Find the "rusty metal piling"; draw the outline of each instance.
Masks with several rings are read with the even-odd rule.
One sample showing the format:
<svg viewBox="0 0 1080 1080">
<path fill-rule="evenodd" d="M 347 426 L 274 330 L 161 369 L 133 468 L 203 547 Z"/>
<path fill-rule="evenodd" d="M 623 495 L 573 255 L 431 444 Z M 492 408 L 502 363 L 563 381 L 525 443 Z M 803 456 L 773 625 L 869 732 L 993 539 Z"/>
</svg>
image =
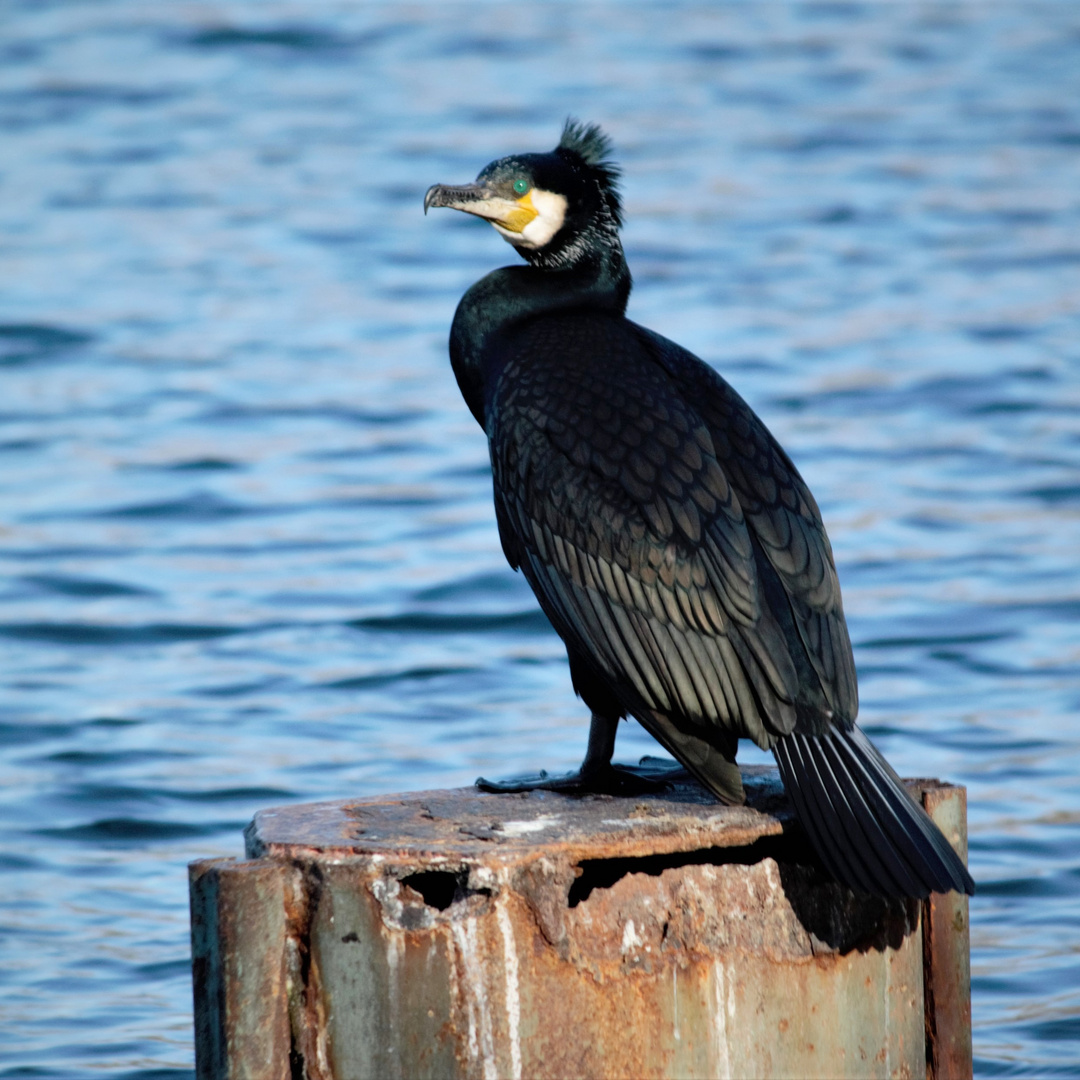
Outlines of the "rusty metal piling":
<svg viewBox="0 0 1080 1080">
<path fill-rule="evenodd" d="M 208 860 L 191 864 L 191 890 L 197 1074 L 200 1080 L 358 1080 L 398 1077 L 913 1077 L 948 1080 L 971 1075 L 967 897 L 935 896 L 924 904 L 855 896 L 816 869 L 773 769 L 744 769 L 749 802 L 743 807 L 720 807 L 689 780 L 663 795 L 629 798 L 482 794 L 473 789 L 419 793 L 263 810 L 246 831 L 248 861 Z M 931 781 L 911 781 L 909 785 L 961 853 L 967 855 L 965 790 Z"/>
</svg>

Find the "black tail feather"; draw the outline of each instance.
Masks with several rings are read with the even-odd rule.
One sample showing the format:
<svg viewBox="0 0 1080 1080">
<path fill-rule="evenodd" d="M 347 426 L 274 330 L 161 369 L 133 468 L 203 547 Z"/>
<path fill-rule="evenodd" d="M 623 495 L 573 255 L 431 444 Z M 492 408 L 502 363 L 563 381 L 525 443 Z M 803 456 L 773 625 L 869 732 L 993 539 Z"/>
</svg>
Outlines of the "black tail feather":
<svg viewBox="0 0 1080 1080">
<path fill-rule="evenodd" d="M 923 813 L 921 822 L 923 829 L 909 829 L 907 818 L 912 801 L 898 777 L 861 731 L 856 728 L 842 745 L 844 750 L 862 771 L 862 781 L 894 843 L 905 853 L 910 863 L 922 859 L 927 866 L 936 868 L 937 876 L 930 884 L 933 891 L 944 892 L 953 889 L 963 892 L 974 892 L 974 885 L 967 871 L 943 835 Z M 877 775 L 883 775 L 888 782 L 884 784 L 874 782 Z M 880 766 L 875 774 L 867 766 Z"/>
<path fill-rule="evenodd" d="M 964 864 L 937 827 L 911 797 L 891 767 L 857 727 L 844 731 L 836 728 L 818 736 L 794 733 L 780 739 L 773 750 L 796 813 L 827 868 L 836 878 L 853 889 L 877 895 L 925 897 L 931 892 L 974 893 L 974 884 Z"/>
<path fill-rule="evenodd" d="M 838 798 L 850 804 L 852 830 L 863 837 L 867 848 L 860 848 L 860 853 L 868 849 L 870 854 L 865 860 L 874 881 L 882 884 L 891 895 L 919 896 L 925 884 L 913 875 L 901 851 L 897 851 L 893 836 L 887 834 L 874 807 L 870 805 L 834 741 L 827 735 L 818 742 L 826 760 L 832 763 Z"/>
<path fill-rule="evenodd" d="M 892 895 L 914 896 L 919 894 L 922 885 L 913 877 L 902 859 L 898 857 L 871 809 L 867 805 L 862 793 L 833 747 L 831 740 L 826 737 L 819 741 L 825 766 L 829 770 L 834 801 L 842 810 L 848 836 L 860 842 L 858 852 L 873 884 L 881 882 Z"/>
<path fill-rule="evenodd" d="M 796 813 L 829 871 L 840 880 L 863 891 L 872 891 L 872 879 L 863 873 L 858 859 L 851 858 L 852 853 L 844 842 L 845 830 L 830 801 L 822 796 L 826 789 L 819 776 L 812 768 L 812 758 L 803 755 L 801 741 L 797 739 L 785 738 L 776 745 L 775 752 L 786 787 L 796 806 Z M 793 782 L 788 782 L 789 771 L 793 777 Z"/>
</svg>

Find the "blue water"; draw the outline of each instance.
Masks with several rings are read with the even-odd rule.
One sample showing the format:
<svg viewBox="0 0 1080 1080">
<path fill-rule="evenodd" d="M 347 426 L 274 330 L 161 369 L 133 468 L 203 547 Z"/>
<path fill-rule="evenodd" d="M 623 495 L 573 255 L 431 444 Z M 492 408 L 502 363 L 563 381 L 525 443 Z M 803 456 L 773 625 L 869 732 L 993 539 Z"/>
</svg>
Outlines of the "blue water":
<svg viewBox="0 0 1080 1080">
<path fill-rule="evenodd" d="M 447 213 L 421 216 L 428 184 L 461 181 L 507 151 L 551 148 L 568 112 L 607 126 L 626 170 L 626 248 L 637 283 L 630 314 L 712 361 L 768 420 L 817 493 L 833 539 L 861 678 L 863 723 L 902 773 L 962 781 L 970 795 L 975 1049 L 979 1075 L 1080 1075 L 1080 8 L 1073 4 L 411 4 L 10 0 L 0 15 L 0 808 L 0 1076 L 186 1076 L 192 1067 L 186 861 L 241 852 L 241 829 L 260 806 L 437 786 L 581 760 L 586 730 L 558 642 L 499 552 L 483 438 L 460 400 L 444 353 L 449 320 L 464 288 L 513 254 L 486 224 Z M 638 728 L 619 736 L 623 760 L 652 748 Z"/>
</svg>

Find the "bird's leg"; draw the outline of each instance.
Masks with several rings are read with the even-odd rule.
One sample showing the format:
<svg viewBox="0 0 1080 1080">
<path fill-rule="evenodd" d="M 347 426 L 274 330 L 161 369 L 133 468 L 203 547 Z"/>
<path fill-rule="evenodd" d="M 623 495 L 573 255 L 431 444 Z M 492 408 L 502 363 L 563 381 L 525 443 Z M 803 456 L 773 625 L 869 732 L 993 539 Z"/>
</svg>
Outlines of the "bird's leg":
<svg viewBox="0 0 1080 1080">
<path fill-rule="evenodd" d="M 674 781 L 687 778 L 687 774 L 679 767 L 650 758 L 644 758 L 639 766 L 614 765 L 611 760 L 614 750 L 618 720 L 593 711 L 586 757 L 577 772 L 552 777 L 544 771 L 503 781 L 490 781 L 480 777 L 475 785 L 485 792 L 508 793 L 545 790 L 571 795 L 600 794 L 631 796 L 657 793 L 668 790 Z"/>
<path fill-rule="evenodd" d="M 616 739 L 618 718 L 611 719 L 593 711 L 591 717 L 591 722 L 586 755 L 578 774 L 583 778 L 601 774 L 605 770 L 610 768 Z"/>
</svg>

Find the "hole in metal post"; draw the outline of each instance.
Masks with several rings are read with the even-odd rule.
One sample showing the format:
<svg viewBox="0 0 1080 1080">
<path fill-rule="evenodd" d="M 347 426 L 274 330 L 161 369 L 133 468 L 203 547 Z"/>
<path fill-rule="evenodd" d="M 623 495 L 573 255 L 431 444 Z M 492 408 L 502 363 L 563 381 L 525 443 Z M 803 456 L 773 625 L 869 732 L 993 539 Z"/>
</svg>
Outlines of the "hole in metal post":
<svg viewBox="0 0 1080 1080">
<path fill-rule="evenodd" d="M 407 886 L 422 897 L 425 904 L 440 911 L 445 911 L 455 902 L 474 895 L 491 896 L 490 889 L 469 889 L 468 884 L 468 870 L 458 871 L 423 871 L 401 878 L 401 884 Z"/>
<path fill-rule="evenodd" d="M 589 860 L 583 860 L 580 864 L 581 873 L 571 885 L 568 896 L 568 905 L 573 908 L 587 899 L 594 889 L 608 889 L 629 874 L 642 873 L 657 877 L 668 869 L 692 865 L 752 865 L 771 857 L 779 863 L 805 861 L 797 857 L 794 846 L 788 838 L 782 835 L 763 838 L 749 845 L 738 847 L 717 847 L 693 851 L 647 856 Z"/>
<path fill-rule="evenodd" d="M 421 896 L 428 906 L 445 911 L 454 902 L 459 886 L 459 875 L 453 872 L 441 871 L 425 871 L 410 875 L 401 879 L 401 883 L 408 886 Z"/>
</svg>

